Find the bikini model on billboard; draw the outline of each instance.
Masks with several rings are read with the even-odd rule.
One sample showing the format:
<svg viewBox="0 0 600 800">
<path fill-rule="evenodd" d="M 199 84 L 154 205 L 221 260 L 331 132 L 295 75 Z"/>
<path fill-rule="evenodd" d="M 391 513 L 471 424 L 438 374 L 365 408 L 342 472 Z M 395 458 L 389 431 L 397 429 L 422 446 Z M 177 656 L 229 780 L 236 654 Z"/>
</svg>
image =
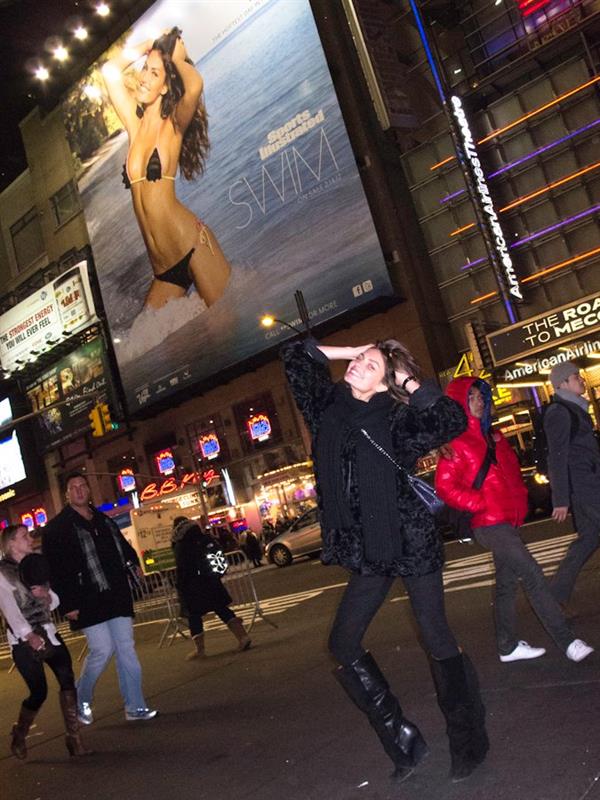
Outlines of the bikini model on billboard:
<svg viewBox="0 0 600 800">
<path fill-rule="evenodd" d="M 145 306 L 158 309 L 171 300 L 183 297 L 193 284 L 208 307 L 221 297 L 229 281 L 231 267 L 211 230 L 178 200 L 175 191 L 175 174 L 178 166 L 183 177 L 190 180 L 202 173 L 209 144 L 207 132 L 207 114 L 202 100 L 203 80 L 188 56 L 178 28 L 173 28 L 154 41 L 148 40 L 133 47 L 124 47 L 102 69 L 109 98 L 129 137 L 129 149 L 123 169 L 123 180 L 126 188 L 131 190 L 134 211 L 152 264 L 154 278 L 144 301 Z M 128 68 L 145 54 L 147 58 L 132 87 Z"/>
</svg>

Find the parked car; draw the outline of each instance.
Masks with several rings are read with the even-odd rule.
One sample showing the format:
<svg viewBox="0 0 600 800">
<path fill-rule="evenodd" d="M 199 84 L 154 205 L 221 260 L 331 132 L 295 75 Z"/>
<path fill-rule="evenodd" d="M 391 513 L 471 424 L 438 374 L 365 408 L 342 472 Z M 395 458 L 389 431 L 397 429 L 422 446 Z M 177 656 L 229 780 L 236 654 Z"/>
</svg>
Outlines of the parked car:
<svg viewBox="0 0 600 800">
<path fill-rule="evenodd" d="M 279 567 L 289 566 L 296 557 L 317 554 L 322 548 L 321 528 L 318 519 L 318 509 L 314 507 L 305 512 L 300 516 L 283 532 L 267 544 L 265 553 L 268 561 Z"/>
</svg>

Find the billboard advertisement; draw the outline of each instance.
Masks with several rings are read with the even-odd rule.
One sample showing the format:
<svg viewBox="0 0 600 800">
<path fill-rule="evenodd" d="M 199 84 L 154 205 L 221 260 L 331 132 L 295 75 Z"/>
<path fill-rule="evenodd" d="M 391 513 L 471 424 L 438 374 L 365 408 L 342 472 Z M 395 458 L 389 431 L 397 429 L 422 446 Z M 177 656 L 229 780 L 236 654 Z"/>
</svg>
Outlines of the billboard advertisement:
<svg viewBox="0 0 600 800">
<path fill-rule="evenodd" d="M 297 317 L 293 291 L 302 289 L 313 323 L 319 323 L 392 290 L 308 0 L 158 0 L 98 62 L 65 101 L 63 108 L 70 144 L 81 167 L 78 182 L 103 298 L 129 407 L 133 412 L 271 346 L 287 334 L 281 326 L 266 332 L 258 320 L 267 311 L 288 323 Z"/>
<path fill-rule="evenodd" d="M 9 431 L 5 430 L 0 433 L 0 491 L 26 479 L 27 475 L 19 441 L 16 430 Z M 13 418 L 10 398 L 3 398 L 0 402 L 0 426 L 6 426 Z"/>
<path fill-rule="evenodd" d="M 101 338 L 97 338 L 78 348 L 73 352 L 53 365 L 26 387 L 27 396 L 33 411 L 38 411 L 64 400 L 72 400 L 67 404 L 50 408 L 36 418 L 37 429 L 36 437 L 44 449 L 55 447 L 73 438 L 86 432 L 90 429 L 89 413 L 95 404 L 109 401 L 110 372 Z"/>
<path fill-rule="evenodd" d="M 57 344 L 96 321 L 96 315 L 89 282 L 87 263 L 83 261 L 69 269 L 0 316 L 0 362 L 3 370 L 12 373 L 28 363 L 34 362 L 40 353 L 49 351 Z"/>
</svg>

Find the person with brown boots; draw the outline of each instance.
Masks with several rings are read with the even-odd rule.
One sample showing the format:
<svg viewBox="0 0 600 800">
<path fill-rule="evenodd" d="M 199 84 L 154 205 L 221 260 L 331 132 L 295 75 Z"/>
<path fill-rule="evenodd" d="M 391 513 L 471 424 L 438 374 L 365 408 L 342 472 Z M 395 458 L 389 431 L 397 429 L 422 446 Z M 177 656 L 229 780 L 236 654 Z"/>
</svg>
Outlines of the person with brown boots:
<svg viewBox="0 0 600 800">
<path fill-rule="evenodd" d="M 0 561 L 0 610 L 6 622 L 9 642 L 14 663 L 31 693 L 22 703 L 18 719 L 12 728 L 11 751 L 16 758 L 25 759 L 27 755 L 27 734 L 47 696 L 47 683 L 44 668 L 45 661 L 55 675 L 60 687 L 59 699 L 66 732 L 65 742 L 70 756 L 83 756 L 91 753 L 81 741 L 77 716 L 77 696 L 70 654 L 52 621 L 51 611 L 59 605 L 59 598 L 49 587 L 49 572 L 47 563 L 43 556 L 33 553 L 33 545 L 28 529 L 21 525 L 10 525 L 2 531 L 1 540 L 3 557 Z"/>
<path fill-rule="evenodd" d="M 174 520 L 171 544 L 174 550 L 176 565 L 176 584 L 180 599 L 182 615 L 187 617 L 195 649 L 187 656 L 187 660 L 205 657 L 205 642 L 202 616 L 212 611 L 226 624 L 238 642 L 238 650 L 243 651 L 248 650 L 252 643 L 241 621 L 230 608 L 232 599 L 220 579 L 227 569 L 227 560 L 218 542 L 199 524 L 181 515 Z"/>
</svg>

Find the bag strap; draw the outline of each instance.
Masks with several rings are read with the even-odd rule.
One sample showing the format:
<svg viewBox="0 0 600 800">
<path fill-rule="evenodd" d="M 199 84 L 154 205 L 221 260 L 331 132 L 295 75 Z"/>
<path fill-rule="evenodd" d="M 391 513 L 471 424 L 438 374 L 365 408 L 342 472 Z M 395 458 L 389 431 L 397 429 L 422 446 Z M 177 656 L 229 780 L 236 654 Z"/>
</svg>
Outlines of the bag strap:
<svg viewBox="0 0 600 800">
<path fill-rule="evenodd" d="M 481 488 L 489 470 L 492 461 L 493 449 L 488 445 L 484 459 L 472 484 L 472 488 L 478 490 Z"/>
<path fill-rule="evenodd" d="M 407 469 L 400 464 L 379 444 L 375 441 L 365 429 L 361 428 L 360 431 L 366 438 L 371 444 L 376 449 L 386 457 L 401 472 L 409 474 Z"/>
</svg>

